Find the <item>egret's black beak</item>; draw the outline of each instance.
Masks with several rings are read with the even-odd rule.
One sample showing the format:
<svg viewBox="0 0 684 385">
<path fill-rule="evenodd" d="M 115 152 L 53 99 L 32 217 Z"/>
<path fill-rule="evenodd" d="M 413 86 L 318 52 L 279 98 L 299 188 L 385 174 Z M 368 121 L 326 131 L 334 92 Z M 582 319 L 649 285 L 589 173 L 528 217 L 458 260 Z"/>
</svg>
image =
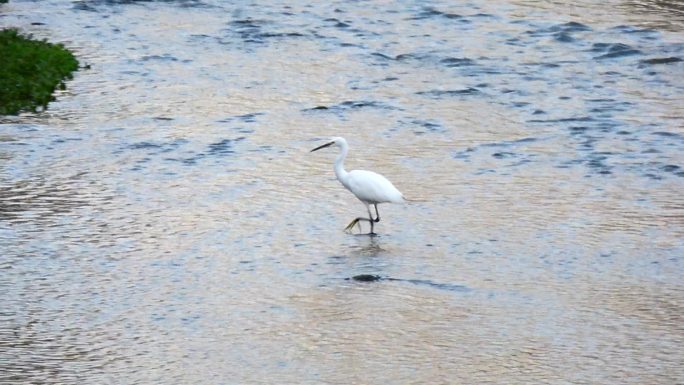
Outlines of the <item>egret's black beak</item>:
<svg viewBox="0 0 684 385">
<path fill-rule="evenodd" d="M 313 152 L 330 146 L 334 144 L 336 142 L 330 142 L 315 148 L 310 151 L 311 152 Z"/>
</svg>

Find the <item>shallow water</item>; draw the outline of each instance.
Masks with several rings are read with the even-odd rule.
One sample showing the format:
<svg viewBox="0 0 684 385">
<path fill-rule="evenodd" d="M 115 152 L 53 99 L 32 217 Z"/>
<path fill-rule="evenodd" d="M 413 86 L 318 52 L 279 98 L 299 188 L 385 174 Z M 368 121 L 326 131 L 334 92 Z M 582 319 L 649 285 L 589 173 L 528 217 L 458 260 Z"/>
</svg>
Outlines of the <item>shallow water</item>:
<svg viewBox="0 0 684 385">
<path fill-rule="evenodd" d="M 676 1 L 474 1 L 458 4 L 338 2 L 329 3 L 182 1 L 13 1 L 0 7 L 0 26 L 15 26 L 70 47 L 86 65 L 44 113 L 2 118 L 0 129 L 0 383 L 332 383 L 575 383 L 668 384 L 684 382 L 684 194 L 684 10 Z M 369 168 L 384 174 L 415 203 L 382 206 L 378 237 L 344 234 L 343 226 L 366 209 L 333 178 L 334 151 L 307 152 L 333 134 L 347 137 L 351 147 L 347 168 Z"/>
</svg>

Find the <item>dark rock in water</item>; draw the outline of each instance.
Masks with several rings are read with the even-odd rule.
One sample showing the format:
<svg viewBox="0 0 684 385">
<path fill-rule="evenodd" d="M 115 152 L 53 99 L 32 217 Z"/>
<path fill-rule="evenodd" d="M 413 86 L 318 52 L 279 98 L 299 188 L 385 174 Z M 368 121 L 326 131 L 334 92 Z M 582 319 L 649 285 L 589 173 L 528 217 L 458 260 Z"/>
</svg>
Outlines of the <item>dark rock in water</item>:
<svg viewBox="0 0 684 385">
<path fill-rule="evenodd" d="M 643 64 L 650 65 L 667 64 L 679 62 L 683 61 L 684 60 L 678 57 L 668 57 L 666 58 L 656 58 L 641 60 L 640 63 Z"/>
<path fill-rule="evenodd" d="M 382 277 L 378 275 L 366 274 L 360 274 L 362 275 L 357 275 L 352 277 L 352 280 L 363 282 L 370 282 L 377 281 L 382 279 Z"/>
</svg>

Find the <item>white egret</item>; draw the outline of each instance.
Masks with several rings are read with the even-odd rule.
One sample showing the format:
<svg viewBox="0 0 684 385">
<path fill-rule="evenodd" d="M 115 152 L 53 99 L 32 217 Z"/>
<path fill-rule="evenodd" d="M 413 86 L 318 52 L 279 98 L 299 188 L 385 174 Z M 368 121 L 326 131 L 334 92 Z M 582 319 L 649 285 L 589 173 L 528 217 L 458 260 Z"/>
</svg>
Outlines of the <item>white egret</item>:
<svg viewBox="0 0 684 385">
<path fill-rule="evenodd" d="M 368 218 L 358 217 L 353 220 L 344 230 L 349 231 L 356 225 L 361 221 L 367 221 L 370 225 L 370 235 L 374 235 L 374 224 L 380 221 L 377 205 L 381 203 L 400 203 L 405 202 L 405 199 L 400 191 L 387 179 L 383 176 L 372 171 L 360 170 L 354 170 L 347 172 L 344 168 L 344 161 L 348 153 L 348 145 L 346 140 L 341 137 L 332 137 L 329 142 L 313 149 L 312 152 L 334 145 L 340 147 L 340 152 L 335 161 L 334 166 L 334 170 L 337 178 L 343 186 L 354 194 L 360 201 L 366 205 L 369 217 Z M 370 205 L 374 206 L 376 213 L 376 219 L 372 216 Z"/>
</svg>

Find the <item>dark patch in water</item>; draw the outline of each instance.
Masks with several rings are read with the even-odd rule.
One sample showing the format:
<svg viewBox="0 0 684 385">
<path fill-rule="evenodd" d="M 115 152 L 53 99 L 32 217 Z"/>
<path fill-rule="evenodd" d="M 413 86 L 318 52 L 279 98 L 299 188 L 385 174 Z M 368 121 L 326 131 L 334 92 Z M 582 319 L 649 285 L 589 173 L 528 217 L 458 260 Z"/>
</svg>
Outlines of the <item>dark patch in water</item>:
<svg viewBox="0 0 684 385">
<path fill-rule="evenodd" d="M 548 28 L 548 31 L 553 32 L 574 32 L 591 31 L 591 28 L 581 23 L 575 22 L 566 22 L 568 23 L 559 24 Z"/>
<path fill-rule="evenodd" d="M 640 64 L 645 65 L 652 65 L 669 64 L 674 63 L 681 62 L 684 60 L 678 57 L 667 57 L 665 58 L 655 58 L 642 60 L 641 59 Z"/>
<path fill-rule="evenodd" d="M 251 113 L 249 114 L 241 115 L 234 117 L 242 121 L 247 123 L 251 123 L 256 122 L 256 117 L 261 115 L 265 115 L 262 113 Z"/>
<path fill-rule="evenodd" d="M 440 60 L 440 63 L 443 64 L 448 67 L 453 67 L 470 66 L 475 64 L 475 63 L 472 59 L 466 58 L 461 58 L 450 57 Z"/>
<path fill-rule="evenodd" d="M 218 120 L 218 122 L 225 123 L 232 122 L 237 120 L 246 123 L 255 123 L 258 116 L 261 116 L 265 114 L 261 112 L 257 112 L 255 113 L 251 113 L 247 114 L 228 117 L 220 120 Z"/>
<path fill-rule="evenodd" d="M 338 20 L 340 19 L 334 18 L 329 18 L 324 20 L 325 22 L 329 22 L 334 23 L 333 26 L 337 28 L 349 28 L 351 25 L 349 23 Z"/>
<path fill-rule="evenodd" d="M 618 58 L 635 55 L 641 54 L 641 51 L 633 48 L 631 46 L 621 43 L 595 43 L 592 47 L 591 52 L 600 53 L 604 53 L 600 55 L 593 58 L 599 60 L 605 59 Z"/>
<path fill-rule="evenodd" d="M 679 170 L 681 169 L 681 167 L 677 165 L 666 165 L 662 167 L 662 171 L 674 173 Z"/>
<path fill-rule="evenodd" d="M 165 158 L 166 161 L 179 162 L 187 166 L 197 165 L 197 162 L 210 156 L 218 156 L 220 157 L 234 154 L 236 152 L 233 147 L 236 143 L 245 139 L 245 137 L 240 137 L 233 139 L 223 139 L 217 142 L 209 144 L 207 152 L 190 152 L 191 157 Z M 166 150 L 162 152 L 169 152 Z"/>
<path fill-rule="evenodd" d="M 188 158 L 165 158 L 165 160 L 175 162 L 179 162 L 187 166 L 193 166 L 197 164 L 197 161 L 205 157 L 204 154 L 200 153 L 192 157 Z"/>
<path fill-rule="evenodd" d="M 148 55 L 141 57 L 141 61 L 149 61 L 153 60 L 166 61 L 170 61 L 174 62 L 179 60 L 173 56 L 169 54 L 165 54 L 163 55 Z"/>
<path fill-rule="evenodd" d="M 585 116 L 583 117 L 562 118 L 558 119 L 550 119 L 544 120 L 538 119 L 530 120 L 527 122 L 532 123 L 558 123 L 581 122 L 590 122 L 595 120 L 591 117 L 589 116 Z"/>
<path fill-rule="evenodd" d="M 400 54 L 395 57 L 394 60 L 398 61 L 419 60 L 423 60 L 427 58 L 428 58 L 428 56 L 423 54 L 413 53 L 406 53 L 404 54 Z"/>
<path fill-rule="evenodd" d="M 435 9 L 431 7 L 425 7 L 415 16 L 410 19 L 415 20 L 419 20 L 437 17 L 440 17 L 450 19 L 463 19 L 463 16 L 456 14 L 450 13 L 446 13 Z"/>
<path fill-rule="evenodd" d="M 130 149 L 136 150 L 139 149 L 157 149 L 163 147 L 160 145 L 155 143 L 147 142 L 140 142 L 138 143 L 134 143 L 127 147 Z"/>
<path fill-rule="evenodd" d="M 424 121 L 416 120 L 412 123 L 417 124 L 428 129 L 428 130 L 435 131 L 439 131 L 443 129 L 441 125 L 437 123 L 426 121 Z"/>
<path fill-rule="evenodd" d="M 608 156 L 601 153 L 594 153 L 590 155 L 586 161 L 587 166 L 595 170 L 600 174 L 605 174 L 603 175 L 611 174 L 612 167 L 605 164 L 604 161 L 608 159 Z"/>
<path fill-rule="evenodd" d="M 373 52 L 371 56 L 388 61 L 398 61 L 398 62 L 414 60 L 425 60 L 431 57 L 428 55 L 417 53 L 409 53 L 399 54 L 393 57 L 379 52 Z"/>
<path fill-rule="evenodd" d="M 421 135 L 430 132 L 430 133 L 443 132 L 445 131 L 444 127 L 439 123 L 432 120 L 419 120 L 417 119 L 410 122 L 410 125 L 414 126 L 418 126 L 423 128 L 427 130 L 414 130 L 413 132 L 417 135 Z"/>
<path fill-rule="evenodd" d="M 360 274 L 362 275 L 358 275 L 351 277 L 352 280 L 362 282 L 371 282 L 378 281 L 382 279 L 382 277 L 378 275 L 364 274 Z"/>
<path fill-rule="evenodd" d="M 375 52 L 370 55 L 381 59 L 388 60 L 396 60 L 392 57 L 381 53 Z"/>
<path fill-rule="evenodd" d="M 559 32 L 553 35 L 555 40 L 559 42 L 565 43 L 569 43 L 574 42 L 577 40 L 574 38 L 569 34 L 565 32 Z"/>
<path fill-rule="evenodd" d="M 579 32 L 591 31 L 591 28 L 583 24 L 575 22 L 569 22 L 567 23 L 559 24 L 549 27 L 527 32 L 527 34 L 536 37 L 551 35 L 557 42 L 568 43 L 575 42 L 576 40 L 572 35 L 572 33 Z"/>
<path fill-rule="evenodd" d="M 376 108 L 388 108 L 388 106 L 382 103 L 371 101 L 346 101 L 336 106 L 336 107 L 341 108 L 352 108 L 350 109 L 361 108 L 369 107 Z"/>
<path fill-rule="evenodd" d="M 455 152 L 452 156 L 455 159 L 460 159 L 467 160 L 470 158 L 470 154 L 476 151 L 475 150 L 475 149 L 471 147 L 467 148 L 467 149 Z"/>
<path fill-rule="evenodd" d="M 538 141 L 538 139 L 533 137 L 529 137 L 516 140 L 487 143 L 481 144 L 453 154 L 453 158 L 470 161 L 471 155 L 480 154 L 482 157 L 487 155 L 500 160 L 510 160 L 510 162 L 500 165 L 504 167 L 517 167 L 532 162 L 536 154 L 525 153 L 524 145 Z M 496 173 L 500 166 L 497 166 L 497 169 L 480 169 L 477 175 L 485 173 Z M 511 149 L 515 149 L 523 145 L 523 148 L 518 152 L 497 150 L 502 148 Z M 484 161 L 485 158 L 478 157 L 479 160 Z"/>
<path fill-rule="evenodd" d="M 273 23 L 268 21 L 248 18 L 244 19 L 234 20 L 229 22 L 230 32 L 235 33 L 244 43 L 259 44 L 265 43 L 267 39 L 276 38 L 282 38 L 301 37 L 305 35 L 298 32 L 286 32 L 264 31 L 265 27 L 273 26 Z M 220 40 L 219 43 L 230 43 L 233 41 L 229 39 L 230 40 Z"/>
<path fill-rule="evenodd" d="M 311 108 L 303 110 L 304 112 L 317 111 L 326 111 L 341 112 L 351 110 L 366 108 L 388 109 L 390 110 L 397 109 L 391 106 L 384 103 L 372 101 L 346 101 L 336 105 L 326 106 L 318 106 Z"/>
<path fill-rule="evenodd" d="M 427 96 L 437 98 L 446 97 L 465 96 L 478 94 L 482 93 L 477 88 L 469 87 L 468 88 L 459 90 L 435 90 L 416 92 L 417 95 Z"/>
<path fill-rule="evenodd" d="M 583 133 L 590 129 L 586 126 L 570 126 L 569 129 L 572 134 Z"/>
<path fill-rule="evenodd" d="M 623 25 L 619 25 L 619 26 L 612 27 L 611 30 L 614 31 L 622 33 L 635 34 L 653 34 L 658 32 L 654 30 L 647 28 L 639 28 L 632 26 Z"/>
<path fill-rule="evenodd" d="M 494 158 L 501 159 L 511 158 L 516 156 L 516 154 L 511 152 L 496 152 L 498 153 L 493 153 L 492 155 Z"/>
<path fill-rule="evenodd" d="M 653 132 L 653 135 L 661 136 L 663 137 L 674 138 L 682 140 L 684 140 L 684 136 L 680 134 L 676 133 L 659 131 L 657 132 Z"/>
<path fill-rule="evenodd" d="M 417 285 L 423 285 L 442 290 L 452 291 L 459 292 L 466 292 L 472 290 L 466 286 L 462 285 L 442 283 L 437 283 L 429 280 L 409 279 L 408 280 L 402 279 L 397 279 L 389 278 L 387 280 L 408 282 Z"/>
<path fill-rule="evenodd" d="M 231 147 L 233 141 L 229 139 L 224 139 L 219 142 L 210 144 L 208 154 L 211 155 L 223 155 L 235 153 L 234 152 Z"/>
<path fill-rule="evenodd" d="M 344 280 L 352 280 L 360 282 L 371 282 L 384 281 L 405 282 L 417 285 L 421 285 L 443 290 L 459 292 L 466 292 L 472 290 L 467 287 L 462 285 L 434 282 L 430 280 L 414 279 L 406 279 L 383 277 L 379 275 L 369 274 L 360 274 Z"/>
<path fill-rule="evenodd" d="M 506 147 L 520 144 L 531 143 L 535 142 L 539 139 L 532 137 L 527 137 L 529 138 L 524 138 L 511 141 L 506 141 L 482 144 L 481 147 Z"/>
<path fill-rule="evenodd" d="M 404 53 L 393 56 L 378 52 L 369 54 L 373 57 L 380 60 L 381 65 L 386 65 L 390 62 L 408 63 L 417 62 L 421 64 L 439 65 L 451 68 L 464 67 L 470 67 L 476 65 L 475 60 L 469 58 L 445 57 L 430 53 Z M 498 73 L 496 70 L 486 69 L 481 69 L 479 73 Z"/>
<path fill-rule="evenodd" d="M 292 37 L 302 37 L 306 35 L 296 32 L 266 32 L 264 33 L 259 34 L 259 37 L 264 38 L 273 38 Z"/>
<path fill-rule="evenodd" d="M 235 139 L 224 139 L 218 142 L 209 145 L 208 155 L 217 155 L 221 156 L 235 153 L 232 147 L 233 147 L 234 143 L 238 142 L 245 139 L 244 137 L 240 137 Z"/>
<path fill-rule="evenodd" d="M 131 144 L 125 147 L 125 149 L 134 150 L 147 150 L 147 155 L 153 155 L 163 153 L 167 153 L 175 150 L 182 145 L 187 143 L 188 141 L 184 139 L 178 139 L 171 142 L 165 143 L 157 143 L 146 141 L 139 142 Z M 114 153 L 121 153 L 123 150 L 118 150 Z"/>
</svg>

